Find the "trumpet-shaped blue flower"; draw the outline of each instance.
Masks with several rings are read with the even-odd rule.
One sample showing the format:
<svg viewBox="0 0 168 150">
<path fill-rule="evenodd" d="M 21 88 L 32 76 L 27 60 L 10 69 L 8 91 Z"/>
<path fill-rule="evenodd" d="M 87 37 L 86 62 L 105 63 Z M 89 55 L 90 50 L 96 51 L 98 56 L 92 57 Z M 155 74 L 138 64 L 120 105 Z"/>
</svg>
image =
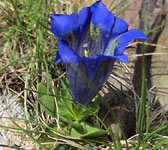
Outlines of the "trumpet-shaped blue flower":
<svg viewBox="0 0 168 150">
<path fill-rule="evenodd" d="M 73 64 L 77 65 L 77 66 L 93 84 L 99 91 L 105 82 L 106 82 L 112 71 L 114 63 L 116 60 L 127 63 L 129 58 L 123 54 L 126 47 L 131 41 L 135 39 L 140 40 L 147 40 L 145 34 L 135 29 L 128 30 L 128 24 L 123 20 L 119 18 L 114 16 L 106 7 L 102 2 L 103 1 L 98 1 L 90 7 L 85 7 L 77 14 L 74 13 L 70 15 L 55 14 L 51 14 L 51 30 L 58 39 L 58 50 L 56 56 L 55 63 L 62 62 L 66 63 L 66 71 L 70 86 L 72 98 L 82 104 L 88 105 L 95 96 L 96 94 L 94 90 L 93 90 L 82 76 L 79 71 L 75 68 Z"/>
</svg>

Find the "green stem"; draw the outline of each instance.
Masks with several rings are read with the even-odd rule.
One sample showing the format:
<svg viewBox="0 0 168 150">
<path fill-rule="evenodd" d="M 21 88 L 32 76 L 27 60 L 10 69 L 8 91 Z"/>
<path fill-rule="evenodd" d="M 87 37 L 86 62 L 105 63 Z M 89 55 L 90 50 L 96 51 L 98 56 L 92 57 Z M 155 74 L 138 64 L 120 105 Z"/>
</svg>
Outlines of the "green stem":
<svg viewBox="0 0 168 150">
<path fill-rule="evenodd" d="M 146 97 L 146 60 L 145 55 L 143 55 L 142 60 L 142 87 L 141 92 L 140 107 L 138 121 L 138 131 L 139 135 L 138 140 L 137 149 L 139 149 L 141 143 L 144 126 L 144 117 L 145 113 Z M 142 46 L 142 54 L 145 54 L 144 48 Z"/>
</svg>

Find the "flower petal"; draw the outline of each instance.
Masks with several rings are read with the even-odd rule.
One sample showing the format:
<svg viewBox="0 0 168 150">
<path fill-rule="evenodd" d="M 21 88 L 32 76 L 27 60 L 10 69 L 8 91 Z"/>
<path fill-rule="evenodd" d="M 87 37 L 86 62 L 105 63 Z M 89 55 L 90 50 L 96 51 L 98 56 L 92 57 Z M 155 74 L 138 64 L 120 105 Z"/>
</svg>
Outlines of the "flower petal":
<svg viewBox="0 0 168 150">
<path fill-rule="evenodd" d="M 111 32 L 112 28 L 114 24 L 114 14 L 113 14 L 109 11 L 108 10 L 105 5 L 104 5 L 102 1 L 99 1 L 97 2 L 91 6 L 91 10 L 93 14 L 92 15 L 92 19 L 91 21 L 94 26 L 96 26 L 100 27 L 102 34 L 102 50 L 104 51 L 105 48 L 108 42 Z"/>
<path fill-rule="evenodd" d="M 113 36 L 108 44 L 107 48 L 105 50 L 104 55 L 109 56 L 123 56 L 123 53 L 126 47 L 129 43 L 130 42 L 133 40 L 137 39 L 138 40 L 148 40 L 148 39 L 144 33 L 139 31 L 135 29 L 131 29 L 133 30 L 130 30 L 115 37 L 117 38 L 114 38 Z M 125 29 L 126 31 L 126 28 Z"/>
<path fill-rule="evenodd" d="M 128 63 L 128 56 L 126 55 L 122 55 L 118 56 L 113 56 L 113 59 L 120 61 L 124 63 Z"/>
<path fill-rule="evenodd" d="M 59 45 L 55 61 L 55 63 L 61 62 L 68 63 L 73 63 L 77 65 L 78 65 L 79 61 L 79 56 L 75 53 L 71 47 L 69 47 L 67 43 L 63 40 L 58 40 L 58 45 Z"/>
<path fill-rule="evenodd" d="M 87 29 L 90 23 L 91 18 L 91 14 L 90 7 L 86 7 L 84 8 L 79 12 L 78 16 L 80 27 L 79 33 L 77 34 L 77 38 L 75 50 L 78 54 L 80 57 L 84 56 L 84 51 L 81 47 L 82 44 L 81 44 L 84 38 L 85 34 L 87 31 Z"/>
<path fill-rule="evenodd" d="M 101 27 L 101 29 L 105 32 L 110 32 L 111 30 L 111 28 L 114 22 L 114 14 L 113 14 L 109 11 L 108 10 L 105 5 L 104 5 L 102 1 L 99 1 L 95 3 L 91 6 L 91 10 L 93 14 L 92 15 L 92 20 L 91 20 L 93 25 L 97 26 L 97 25 Z"/>
<path fill-rule="evenodd" d="M 87 105 L 87 92 L 88 92 L 87 90 L 89 85 L 87 83 L 83 78 L 78 70 L 71 64 L 67 64 L 66 66 L 66 70 L 68 81 L 69 79 L 71 93 L 73 100 L 74 100 L 82 104 Z M 84 63 L 80 62 L 78 66 L 77 66 L 79 70 L 81 70 L 83 74 L 85 74 L 87 77 L 87 69 Z"/>
<path fill-rule="evenodd" d="M 117 17 L 116 16 L 114 23 L 114 27 L 113 25 L 111 36 L 110 34 L 111 37 L 109 38 L 113 39 L 119 35 L 123 33 L 128 31 L 128 25 L 124 20 Z"/>
<path fill-rule="evenodd" d="M 55 35 L 56 37 L 60 39 L 64 39 L 68 44 L 70 46 L 77 52 L 80 44 L 80 42 L 83 36 L 87 26 L 89 25 L 91 18 L 91 14 L 90 7 L 85 7 L 78 13 L 80 14 L 74 14 L 74 13 L 70 15 L 61 15 L 51 14 L 51 30 Z"/>
<path fill-rule="evenodd" d="M 88 50 L 90 53 L 90 57 L 93 57 L 102 53 L 102 37 L 101 32 L 99 27 L 95 27 L 95 29 L 92 24 L 90 24 L 85 31 L 84 35 L 81 40 L 79 47 L 78 54 L 80 57 L 84 57 L 85 55 L 85 50 Z"/>
<path fill-rule="evenodd" d="M 79 12 L 78 17 L 78 21 L 80 26 L 80 30 L 81 34 L 83 33 L 86 27 L 90 24 L 91 18 L 91 12 L 90 7 L 86 7 L 84 8 Z"/>
<path fill-rule="evenodd" d="M 51 30 L 55 35 L 57 37 L 61 39 L 67 35 L 71 34 L 71 32 L 75 32 L 78 29 L 79 25 L 78 21 L 78 17 L 77 15 L 73 13 L 74 14 L 69 15 L 55 14 L 51 14 Z"/>
<path fill-rule="evenodd" d="M 103 61 L 100 65 L 98 69 L 95 74 L 95 76 L 92 82 L 92 83 L 95 87 L 97 90 L 97 91 L 101 90 L 101 89 L 106 81 L 107 81 L 112 71 L 115 60 L 111 59 L 110 59 Z M 87 91 L 85 94 L 85 105 L 88 105 L 96 95 L 97 94 L 89 85 Z"/>
<path fill-rule="evenodd" d="M 66 69 L 67 75 L 70 85 L 71 92 L 72 98 L 82 104 L 87 105 L 91 102 L 91 100 L 95 97 L 97 93 L 90 86 L 85 80 L 77 69 L 71 64 L 67 64 Z M 105 82 L 106 82 L 112 71 L 114 62 L 115 62 L 115 59 L 108 59 L 107 56 L 101 64 L 99 64 L 100 62 L 95 59 L 94 61 L 89 61 L 91 62 L 90 66 L 92 66 L 89 68 L 87 63 L 86 65 L 86 60 L 85 58 L 85 62 L 81 61 L 80 62 L 78 66 L 77 66 L 80 71 L 90 80 L 97 90 L 98 92 L 102 87 Z M 93 65 L 93 62 L 97 62 L 97 65 L 99 66 L 95 66 L 96 64 L 94 63 Z M 92 70 L 90 69 L 93 69 L 92 72 L 88 72 Z M 90 75 L 88 74 L 92 74 L 92 76 Z M 95 70 L 96 69 L 98 70 Z"/>
<path fill-rule="evenodd" d="M 137 40 L 148 40 L 147 36 L 142 32 L 135 29 L 133 29 L 129 30 L 129 31 L 125 33 L 120 35 L 118 38 L 118 43 L 114 51 L 114 56 L 118 56 L 123 55 L 123 53 L 126 47 L 131 41 L 136 39 Z"/>
<path fill-rule="evenodd" d="M 94 78 L 93 83 L 96 87 L 99 91 L 100 90 L 105 82 L 106 82 L 112 71 L 115 60 L 113 59 L 108 59 L 104 61 L 100 64 L 100 65 L 98 69 Z"/>
</svg>

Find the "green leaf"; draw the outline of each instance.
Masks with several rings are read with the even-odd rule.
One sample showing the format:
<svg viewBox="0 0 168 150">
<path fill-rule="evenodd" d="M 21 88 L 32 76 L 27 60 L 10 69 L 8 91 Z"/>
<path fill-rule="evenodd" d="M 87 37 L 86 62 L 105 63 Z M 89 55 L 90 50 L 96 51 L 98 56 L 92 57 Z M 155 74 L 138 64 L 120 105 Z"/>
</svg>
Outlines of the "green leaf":
<svg viewBox="0 0 168 150">
<path fill-rule="evenodd" d="M 84 129 L 86 133 L 87 134 L 85 134 L 80 137 L 87 138 L 92 138 L 101 136 L 106 134 L 107 132 L 104 130 L 93 125 L 86 122 L 82 122 L 81 124 L 82 124 Z"/>
<path fill-rule="evenodd" d="M 43 108 L 47 114 L 53 117 L 56 117 L 56 109 L 55 100 L 53 96 L 51 96 L 45 95 L 39 98 L 41 105 L 42 103 Z"/>
<path fill-rule="evenodd" d="M 88 144 L 87 143 L 86 148 L 88 150 L 92 150 L 91 146 Z"/>
<path fill-rule="evenodd" d="M 60 90 L 55 89 L 55 92 L 57 96 L 58 94 L 57 98 L 58 106 L 58 111 L 60 116 L 65 118 L 65 119 L 69 121 L 67 122 L 73 122 L 71 121 L 75 119 L 74 118 L 72 114 L 72 111 L 73 107 L 72 109 L 73 102 L 69 96 L 70 95 L 66 95 L 67 91 L 63 89 L 58 89 Z"/>
<path fill-rule="evenodd" d="M 79 121 L 84 120 L 84 119 L 89 117 L 87 116 L 90 116 L 89 112 L 83 113 L 80 109 L 80 112 L 78 108 L 77 109 L 75 105 L 73 105 L 73 107 L 71 111 L 72 111 L 72 113 L 74 120 Z M 82 110 L 83 110 L 83 109 L 82 108 Z"/>
<path fill-rule="evenodd" d="M 50 96 L 53 94 L 51 92 L 47 90 L 47 89 L 43 83 L 39 83 L 37 86 L 37 90 L 38 94 L 37 96 L 39 101 L 42 106 L 43 110 L 48 114 L 46 115 L 49 115 L 53 117 L 56 117 L 56 106 L 54 96 Z"/>
<path fill-rule="evenodd" d="M 107 133 L 106 131 L 91 124 L 86 122 L 81 122 L 79 126 L 79 123 L 78 126 L 79 128 L 81 124 L 82 128 L 82 129 L 71 127 L 70 131 L 70 135 L 74 137 L 90 138 L 98 137 L 106 134 Z"/>
<path fill-rule="evenodd" d="M 83 133 L 83 127 L 79 121 L 74 121 L 74 123 L 73 121 L 71 125 L 74 126 L 72 127 L 79 131 L 81 132 L 82 131 Z"/>
<path fill-rule="evenodd" d="M 77 147 L 70 147 L 69 150 L 84 150 Z"/>
<path fill-rule="evenodd" d="M 72 110 L 73 118 L 78 121 L 83 121 L 90 117 L 92 115 L 94 114 L 92 113 L 97 114 L 99 110 L 99 108 L 98 97 L 94 98 L 90 104 L 86 107 L 87 106 L 83 106 L 80 110 L 79 112 L 79 108 L 76 107 L 76 105 L 73 105 Z"/>
<path fill-rule="evenodd" d="M 37 97 L 39 98 L 45 95 L 46 95 L 46 88 L 44 84 L 42 83 L 38 83 L 37 86 Z"/>
</svg>

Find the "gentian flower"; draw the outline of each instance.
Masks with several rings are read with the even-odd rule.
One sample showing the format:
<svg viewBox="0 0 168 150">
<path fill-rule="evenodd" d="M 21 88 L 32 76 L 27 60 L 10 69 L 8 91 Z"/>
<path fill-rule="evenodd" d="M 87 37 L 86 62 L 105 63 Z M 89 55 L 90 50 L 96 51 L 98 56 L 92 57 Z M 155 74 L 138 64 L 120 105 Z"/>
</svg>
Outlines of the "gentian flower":
<svg viewBox="0 0 168 150">
<path fill-rule="evenodd" d="M 51 30 L 58 39 L 58 50 L 56 56 L 55 63 L 62 62 L 66 63 L 66 69 L 67 77 L 69 81 L 72 98 L 82 104 L 87 105 L 91 102 L 91 100 L 95 97 L 96 93 L 83 78 L 79 71 L 80 69 L 85 75 L 92 83 L 96 88 L 99 91 L 107 80 L 111 73 L 113 68 L 114 63 L 116 60 L 127 63 L 129 58 L 123 54 L 126 47 L 131 41 L 135 39 L 140 40 L 146 40 L 148 39 L 145 34 L 135 29 L 128 30 L 128 24 L 123 20 L 119 18 L 114 16 L 105 6 L 102 1 L 98 1 L 91 6 L 83 8 L 78 15 L 74 13 L 70 15 L 55 14 L 51 14 Z M 79 69 L 79 70 L 74 67 L 74 63 Z"/>
</svg>

